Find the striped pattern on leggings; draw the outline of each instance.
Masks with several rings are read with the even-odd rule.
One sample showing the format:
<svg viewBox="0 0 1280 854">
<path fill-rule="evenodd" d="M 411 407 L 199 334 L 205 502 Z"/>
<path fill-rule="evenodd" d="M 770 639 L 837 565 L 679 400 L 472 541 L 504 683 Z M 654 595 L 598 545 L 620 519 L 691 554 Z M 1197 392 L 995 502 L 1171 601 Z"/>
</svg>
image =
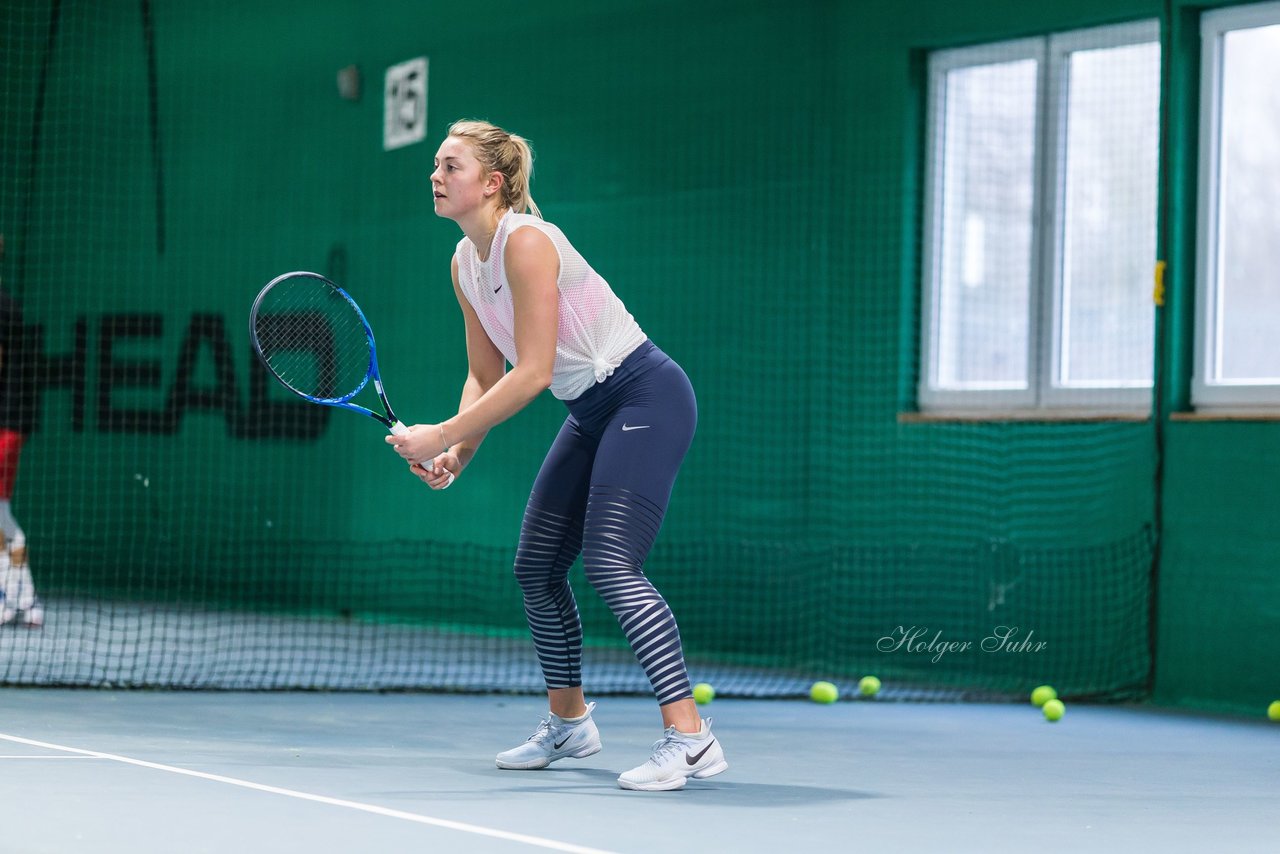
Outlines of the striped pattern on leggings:
<svg viewBox="0 0 1280 854">
<path fill-rule="evenodd" d="M 590 489 L 582 516 L 553 512 L 532 495 L 524 517 L 514 574 L 523 591 L 526 614 L 548 689 L 581 686 L 582 627 L 567 574 L 579 551 L 582 555 L 586 577 L 617 618 L 632 649 L 651 682 L 659 704 L 665 704 L 691 696 L 678 629 L 669 606 L 643 573 L 644 562 L 660 528 L 665 509 L 637 494 L 622 488 L 596 485 Z"/>
</svg>

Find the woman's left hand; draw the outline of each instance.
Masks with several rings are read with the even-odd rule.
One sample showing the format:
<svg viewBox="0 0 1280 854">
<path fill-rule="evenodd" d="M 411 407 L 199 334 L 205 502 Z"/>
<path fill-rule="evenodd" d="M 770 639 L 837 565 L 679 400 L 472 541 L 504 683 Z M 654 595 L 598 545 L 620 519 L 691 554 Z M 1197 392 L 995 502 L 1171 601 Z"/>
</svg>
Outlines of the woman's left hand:
<svg viewBox="0 0 1280 854">
<path fill-rule="evenodd" d="M 410 464 L 431 460 L 448 449 L 443 444 L 441 427 L 437 424 L 421 425 L 423 424 L 408 426 L 408 433 L 400 435 L 388 435 L 384 440 L 392 446 L 397 454 Z"/>
<path fill-rule="evenodd" d="M 461 472 L 464 466 L 459 457 L 451 452 L 444 452 L 432 460 L 410 464 L 409 472 L 434 490 L 442 490 L 448 488 Z"/>
</svg>

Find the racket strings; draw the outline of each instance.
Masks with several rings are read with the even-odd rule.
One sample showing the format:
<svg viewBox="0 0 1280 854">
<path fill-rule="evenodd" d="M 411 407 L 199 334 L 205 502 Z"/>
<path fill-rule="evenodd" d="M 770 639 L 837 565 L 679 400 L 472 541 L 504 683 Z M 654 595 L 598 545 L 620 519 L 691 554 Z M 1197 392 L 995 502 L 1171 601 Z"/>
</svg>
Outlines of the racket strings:
<svg viewBox="0 0 1280 854">
<path fill-rule="evenodd" d="M 275 375 L 290 388 L 306 396 L 323 400 L 345 400 L 356 394 L 367 381 L 372 358 L 372 345 L 367 328 L 357 309 L 343 293 L 329 283 L 316 278 L 300 276 L 277 281 L 260 301 L 255 321 L 255 332 L 264 361 Z"/>
</svg>

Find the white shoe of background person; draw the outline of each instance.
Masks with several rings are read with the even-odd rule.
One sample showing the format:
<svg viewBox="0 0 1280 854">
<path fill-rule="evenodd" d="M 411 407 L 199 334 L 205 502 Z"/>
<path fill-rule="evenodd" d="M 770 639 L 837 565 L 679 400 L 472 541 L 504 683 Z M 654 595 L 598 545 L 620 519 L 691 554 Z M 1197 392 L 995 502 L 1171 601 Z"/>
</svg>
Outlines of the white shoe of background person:
<svg viewBox="0 0 1280 854">
<path fill-rule="evenodd" d="M 20 563 L 12 563 L 7 554 L 0 554 L 0 597 L 3 611 L 0 615 L 0 624 L 15 622 L 33 628 L 40 627 L 44 621 L 44 609 L 37 596 L 29 564 L 24 561 Z"/>
<path fill-rule="evenodd" d="M 17 610 L 13 605 L 15 600 L 11 600 L 8 594 L 13 582 L 11 581 L 12 569 L 7 549 L 3 549 L 3 536 L 0 534 L 0 625 L 6 625 L 14 621 L 17 616 Z"/>
<path fill-rule="evenodd" d="M 30 628 L 39 628 L 43 626 L 44 622 L 44 607 L 40 601 L 36 599 L 31 606 L 18 612 L 18 621 L 20 625 Z"/>
</svg>

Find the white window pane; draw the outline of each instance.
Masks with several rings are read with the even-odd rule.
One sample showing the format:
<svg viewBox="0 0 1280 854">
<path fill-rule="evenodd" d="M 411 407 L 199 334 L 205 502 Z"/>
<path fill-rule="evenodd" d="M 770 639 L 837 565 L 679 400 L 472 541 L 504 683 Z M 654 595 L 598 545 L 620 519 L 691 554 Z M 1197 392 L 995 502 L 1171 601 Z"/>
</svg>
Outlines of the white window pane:
<svg viewBox="0 0 1280 854">
<path fill-rule="evenodd" d="M 1216 331 L 1217 359 L 1210 363 L 1217 369 L 1211 381 L 1280 383 L 1280 336 L 1276 333 L 1280 314 L 1280 25 L 1230 31 L 1224 37 L 1218 220 L 1218 250 Z"/>
<path fill-rule="evenodd" d="M 1156 249 L 1160 72 L 1160 44 L 1153 42 L 1119 47 L 1073 51 L 1067 60 L 1067 90 L 1060 324 L 1057 384 L 1062 386 L 1117 387 L 1150 385 L 1153 373 L 1154 312 L 1151 291 Z"/>
<path fill-rule="evenodd" d="M 946 74 L 942 157 L 940 258 L 937 297 L 935 378 L 938 388 L 1025 388 L 1028 381 L 1028 332 L 1038 63 L 1029 59 L 953 69 Z"/>
</svg>

